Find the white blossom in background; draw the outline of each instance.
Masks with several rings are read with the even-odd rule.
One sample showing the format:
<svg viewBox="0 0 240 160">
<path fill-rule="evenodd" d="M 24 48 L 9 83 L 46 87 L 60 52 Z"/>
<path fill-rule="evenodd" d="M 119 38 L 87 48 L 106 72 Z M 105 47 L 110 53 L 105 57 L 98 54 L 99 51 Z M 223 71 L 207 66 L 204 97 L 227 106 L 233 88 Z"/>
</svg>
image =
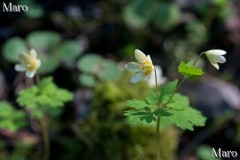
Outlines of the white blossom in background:
<svg viewBox="0 0 240 160">
<path fill-rule="evenodd" d="M 157 86 L 159 86 L 166 82 L 167 80 L 167 78 L 163 76 L 162 69 L 160 66 L 156 65 L 153 67 L 155 67 L 157 76 Z M 152 87 L 156 87 L 155 76 L 155 72 L 154 70 L 151 74 L 151 76 L 146 80 L 148 81 L 146 81 L 149 86 Z"/>
</svg>

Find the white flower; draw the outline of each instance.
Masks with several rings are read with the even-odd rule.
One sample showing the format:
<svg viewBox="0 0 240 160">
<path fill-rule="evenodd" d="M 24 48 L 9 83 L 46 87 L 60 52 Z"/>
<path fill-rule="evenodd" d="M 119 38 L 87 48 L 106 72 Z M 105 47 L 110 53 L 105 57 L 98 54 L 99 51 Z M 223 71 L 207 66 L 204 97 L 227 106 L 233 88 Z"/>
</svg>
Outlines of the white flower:
<svg viewBox="0 0 240 160">
<path fill-rule="evenodd" d="M 226 61 L 225 57 L 223 55 L 227 54 L 226 53 L 226 51 L 217 49 L 212 49 L 214 50 L 211 50 L 204 52 L 206 55 L 211 64 L 217 69 L 219 69 L 219 67 L 218 63 L 225 63 Z"/>
<path fill-rule="evenodd" d="M 154 67 L 156 71 L 157 77 L 157 86 L 158 86 L 166 82 L 167 78 L 162 75 L 162 68 L 160 66 L 156 65 Z M 147 78 L 147 83 L 149 86 L 150 87 L 156 87 L 155 74 L 156 73 L 152 72 L 150 77 L 149 78 L 148 80 Z"/>
<path fill-rule="evenodd" d="M 137 49 L 135 51 L 135 57 L 138 62 L 131 62 L 125 65 L 125 67 L 128 71 L 135 72 L 135 73 L 131 79 L 131 83 L 136 83 L 146 78 L 150 77 L 151 74 L 154 69 L 154 67 L 151 60 L 150 55 L 146 56 L 144 53 Z"/>
<path fill-rule="evenodd" d="M 37 60 L 37 54 L 35 49 L 31 49 L 29 53 L 21 53 L 19 56 L 20 62 L 21 62 L 20 64 L 16 64 L 15 66 L 15 70 L 21 72 L 26 72 L 26 76 L 30 78 L 34 77 L 34 74 L 35 76 L 37 69 L 41 66 L 41 62 L 38 58 Z"/>
</svg>

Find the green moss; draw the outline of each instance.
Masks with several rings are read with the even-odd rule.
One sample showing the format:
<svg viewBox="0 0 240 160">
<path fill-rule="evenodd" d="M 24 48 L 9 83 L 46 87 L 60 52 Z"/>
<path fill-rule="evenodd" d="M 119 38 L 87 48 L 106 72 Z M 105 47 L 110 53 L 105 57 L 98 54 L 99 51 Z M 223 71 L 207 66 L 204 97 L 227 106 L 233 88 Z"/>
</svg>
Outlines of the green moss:
<svg viewBox="0 0 240 160">
<path fill-rule="evenodd" d="M 106 82 L 97 85 L 94 90 L 94 96 L 91 105 L 91 114 L 89 118 L 80 122 L 78 126 L 81 131 L 80 133 L 76 133 L 80 139 L 80 151 L 83 159 L 103 159 L 120 160 L 124 159 L 137 160 L 151 160 L 156 158 L 156 152 L 155 127 L 131 126 L 125 123 L 125 117 L 122 115 L 125 108 L 124 104 L 126 99 L 140 99 L 145 97 L 149 89 L 144 82 L 136 84 L 131 84 L 129 81 L 129 75 L 126 75 L 116 82 Z M 174 129 L 164 129 L 161 134 L 161 151 L 164 160 L 170 160 L 174 159 L 176 148 L 178 141 L 178 131 Z"/>
</svg>

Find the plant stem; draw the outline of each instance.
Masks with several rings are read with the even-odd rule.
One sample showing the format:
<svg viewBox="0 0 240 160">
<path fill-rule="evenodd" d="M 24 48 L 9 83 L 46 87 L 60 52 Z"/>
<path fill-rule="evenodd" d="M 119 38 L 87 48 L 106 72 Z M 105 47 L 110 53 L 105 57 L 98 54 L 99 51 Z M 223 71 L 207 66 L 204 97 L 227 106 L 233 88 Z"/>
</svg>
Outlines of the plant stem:
<svg viewBox="0 0 240 160">
<path fill-rule="evenodd" d="M 188 77 L 189 76 L 184 75 L 186 76 L 183 76 L 182 78 L 175 89 L 172 93 L 167 103 L 169 103 L 173 97 L 182 85 Z M 203 51 L 195 60 L 193 63 L 193 66 L 195 66 L 200 57 L 205 53 Z"/>
<path fill-rule="evenodd" d="M 40 120 L 42 131 L 44 149 L 43 160 L 48 160 L 50 155 L 50 144 L 48 130 L 47 120 L 46 120 L 43 112 L 43 116 L 41 120 Z"/>
<path fill-rule="evenodd" d="M 42 107 L 43 106 L 40 106 L 42 113 L 42 119 L 41 117 L 40 122 L 42 130 L 43 146 L 43 156 L 42 160 L 49 160 L 50 154 L 50 143 L 48 129 L 47 118 L 46 120 L 47 116 L 46 118 L 44 110 Z M 36 82 L 38 87 L 40 87 L 40 79 L 39 75 L 36 75 Z"/>
<path fill-rule="evenodd" d="M 161 117 L 159 116 L 157 117 L 156 132 L 156 136 L 157 148 L 156 146 L 157 150 L 157 160 L 160 160 L 161 159 L 160 148 L 160 121 Z M 155 68 L 155 79 L 156 89 L 158 85 L 157 80 L 157 73 Z M 157 98 L 159 101 L 159 95 L 157 91 Z M 158 106 L 156 107 L 160 108 L 160 102 L 158 102 Z"/>
</svg>

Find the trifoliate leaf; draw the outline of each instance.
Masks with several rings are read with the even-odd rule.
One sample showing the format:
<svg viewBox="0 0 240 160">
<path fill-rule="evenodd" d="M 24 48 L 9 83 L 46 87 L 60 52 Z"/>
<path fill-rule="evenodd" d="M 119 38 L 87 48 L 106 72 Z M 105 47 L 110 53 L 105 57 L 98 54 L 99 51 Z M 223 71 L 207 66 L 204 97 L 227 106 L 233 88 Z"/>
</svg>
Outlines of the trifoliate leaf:
<svg viewBox="0 0 240 160">
<path fill-rule="evenodd" d="M 163 102 L 164 98 L 165 97 L 170 95 L 175 89 L 178 83 L 178 80 L 176 80 L 165 84 L 161 89 L 160 92 L 159 101 L 162 102 Z"/>
<path fill-rule="evenodd" d="M 18 95 L 17 102 L 22 106 L 27 108 L 31 108 L 33 110 L 33 114 L 31 114 L 35 117 L 41 118 L 41 112 L 44 108 L 49 107 L 63 107 L 65 102 L 69 101 L 73 98 L 73 94 L 67 90 L 57 87 L 53 81 L 52 77 L 48 77 L 48 78 L 43 79 L 41 83 L 37 86 L 33 86 L 29 88 L 23 90 L 18 93 Z"/>
<path fill-rule="evenodd" d="M 197 68 L 194 66 L 192 61 L 191 61 L 186 64 L 184 63 L 186 62 L 181 61 L 180 65 L 178 67 L 178 72 L 185 76 L 187 76 L 191 79 L 196 79 L 200 77 L 204 72 L 201 70 L 203 69 Z"/>
</svg>

